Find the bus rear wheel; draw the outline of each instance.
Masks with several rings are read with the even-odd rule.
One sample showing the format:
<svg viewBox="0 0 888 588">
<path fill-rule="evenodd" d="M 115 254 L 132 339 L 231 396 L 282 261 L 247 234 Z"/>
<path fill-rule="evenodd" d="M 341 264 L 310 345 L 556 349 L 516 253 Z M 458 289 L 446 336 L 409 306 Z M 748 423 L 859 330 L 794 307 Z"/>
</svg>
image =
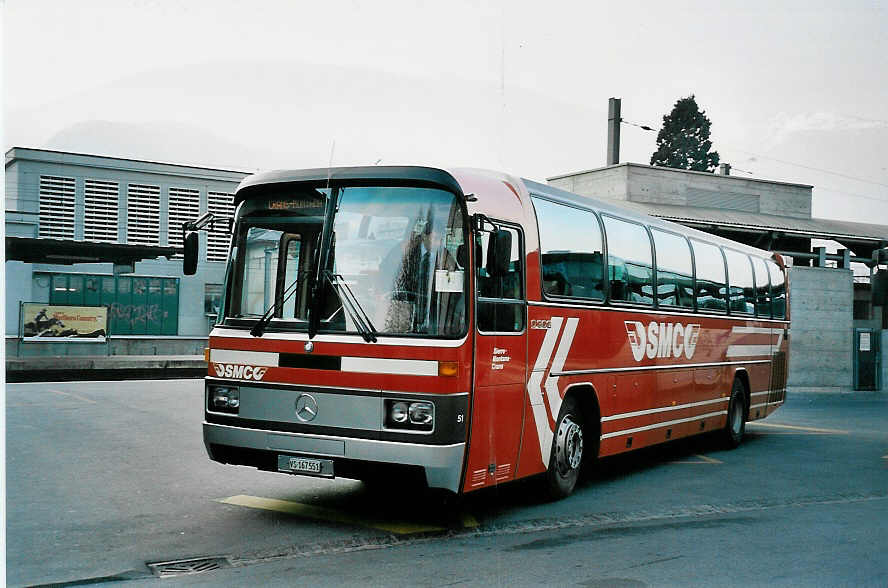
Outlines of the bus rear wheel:
<svg viewBox="0 0 888 588">
<path fill-rule="evenodd" d="M 548 494 L 554 499 L 564 498 L 572 493 L 578 480 L 583 459 L 584 449 L 584 420 L 576 404 L 572 398 L 568 398 L 563 402 L 556 424 L 546 478 Z"/>
<path fill-rule="evenodd" d="M 746 410 L 745 389 L 744 385 L 740 379 L 735 379 L 732 386 L 731 394 L 729 404 L 726 424 L 722 434 L 722 439 L 723 443 L 727 448 L 732 449 L 740 445 L 745 432 L 746 416 Z"/>
</svg>

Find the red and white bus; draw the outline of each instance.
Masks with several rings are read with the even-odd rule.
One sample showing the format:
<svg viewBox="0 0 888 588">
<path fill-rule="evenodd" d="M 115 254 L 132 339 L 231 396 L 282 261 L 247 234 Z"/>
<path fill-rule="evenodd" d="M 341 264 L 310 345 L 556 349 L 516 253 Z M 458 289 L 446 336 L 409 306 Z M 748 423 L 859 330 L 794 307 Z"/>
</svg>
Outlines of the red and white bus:
<svg viewBox="0 0 888 588">
<path fill-rule="evenodd" d="M 210 458 L 219 462 L 295 474 L 364 479 L 408 470 L 423 475 L 429 487 L 463 493 L 543 473 L 552 496 L 569 495 L 582 467 L 596 459 L 700 433 L 718 432 L 731 447 L 740 443 L 747 421 L 766 417 L 785 401 L 788 316 L 785 269 L 781 256 L 635 212 L 612 201 L 597 200 L 505 174 L 475 170 L 445 170 L 421 167 L 364 167 L 262 173 L 246 178 L 238 188 L 222 310 L 209 339 L 203 438 Z"/>
</svg>

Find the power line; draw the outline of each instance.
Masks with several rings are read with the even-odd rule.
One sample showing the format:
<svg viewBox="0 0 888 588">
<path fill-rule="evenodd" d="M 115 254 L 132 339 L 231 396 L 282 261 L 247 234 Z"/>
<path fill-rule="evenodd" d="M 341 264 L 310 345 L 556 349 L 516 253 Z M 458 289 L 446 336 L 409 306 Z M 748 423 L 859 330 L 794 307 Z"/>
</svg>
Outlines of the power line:
<svg viewBox="0 0 888 588">
<path fill-rule="evenodd" d="M 818 186 L 814 186 L 815 189 L 822 190 L 853 197 L 857 198 L 861 198 L 871 200 L 878 202 L 888 202 L 888 198 L 884 198 L 876 196 L 871 196 L 847 192 L 828 187 Z"/>
<path fill-rule="evenodd" d="M 888 183 L 875 181 L 825 169 L 780 159 L 762 155 L 757 153 L 727 145 L 721 144 L 722 148 L 752 155 L 758 158 L 766 159 L 789 165 L 837 176 L 852 180 L 884 187 L 888 187 Z M 640 128 L 647 131 L 655 132 L 658 130 L 648 126 L 631 122 L 621 118 L 619 122 Z M 841 193 L 847 195 L 879 201 L 885 201 L 886 199 L 877 197 L 861 195 L 835 190 L 830 191 Z M 888 124 L 888 121 L 859 117 L 848 115 L 843 115 L 849 118 L 854 118 L 865 121 L 884 123 Z M 738 168 L 732 166 L 732 169 L 752 175 L 756 175 L 754 173 Z M 825 190 L 829 190 L 828 188 L 821 188 Z"/>
<path fill-rule="evenodd" d="M 842 173 L 797 163 L 762 155 L 742 149 L 722 144 L 722 146 L 730 150 L 738 151 L 744 153 L 757 157 L 770 160 L 789 165 L 838 176 L 853 180 L 885 187 L 888 187 L 888 183 L 884 183 L 857 177 Z"/>
<path fill-rule="evenodd" d="M 656 129 L 649 127 L 651 126 L 637 124 L 626 120 L 622 118 L 620 120 L 621 123 L 626 124 L 640 128 L 644 130 L 649 131 L 656 132 Z"/>
</svg>

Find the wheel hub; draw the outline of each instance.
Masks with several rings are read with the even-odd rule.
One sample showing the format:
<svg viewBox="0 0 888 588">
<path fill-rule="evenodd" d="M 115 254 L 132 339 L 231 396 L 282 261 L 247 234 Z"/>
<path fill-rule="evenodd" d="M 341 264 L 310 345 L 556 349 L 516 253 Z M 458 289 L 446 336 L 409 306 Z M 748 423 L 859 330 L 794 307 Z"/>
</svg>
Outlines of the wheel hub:
<svg viewBox="0 0 888 588">
<path fill-rule="evenodd" d="M 579 425 L 572 420 L 568 414 L 562 421 L 557 432 L 556 443 L 556 456 L 559 470 L 563 473 L 579 468 L 582 459 L 583 451 L 583 439 L 582 430 Z"/>
</svg>

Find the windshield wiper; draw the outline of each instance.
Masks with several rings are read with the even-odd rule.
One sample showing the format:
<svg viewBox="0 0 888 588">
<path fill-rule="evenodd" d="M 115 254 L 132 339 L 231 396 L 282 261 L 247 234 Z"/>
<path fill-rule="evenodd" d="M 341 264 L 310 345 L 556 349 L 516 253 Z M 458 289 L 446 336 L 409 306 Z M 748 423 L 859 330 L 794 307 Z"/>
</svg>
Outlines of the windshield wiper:
<svg viewBox="0 0 888 588">
<path fill-rule="evenodd" d="M 353 292 L 343 277 L 329 270 L 324 270 L 324 276 L 334 288 L 342 303 L 342 307 L 348 314 L 354 323 L 363 338 L 366 342 L 377 342 L 376 331 L 371 320 L 358 301 Z"/>
<path fill-rule="evenodd" d="M 305 273 L 301 270 L 297 272 L 297 276 L 283 292 L 279 303 L 276 299 L 251 329 L 250 334 L 255 337 L 261 337 L 274 315 L 279 304 L 282 309 L 283 306 L 297 290 L 296 286 L 299 282 L 302 273 Z"/>
<path fill-rule="evenodd" d="M 340 188 L 334 188 L 332 192 L 327 198 L 322 230 L 319 242 L 320 247 L 317 251 L 315 271 L 311 286 L 310 304 L 308 314 L 308 336 L 311 340 L 317 333 L 320 325 L 320 307 L 323 290 L 323 277 L 330 264 L 330 253 L 334 237 L 333 225 Z"/>
</svg>

